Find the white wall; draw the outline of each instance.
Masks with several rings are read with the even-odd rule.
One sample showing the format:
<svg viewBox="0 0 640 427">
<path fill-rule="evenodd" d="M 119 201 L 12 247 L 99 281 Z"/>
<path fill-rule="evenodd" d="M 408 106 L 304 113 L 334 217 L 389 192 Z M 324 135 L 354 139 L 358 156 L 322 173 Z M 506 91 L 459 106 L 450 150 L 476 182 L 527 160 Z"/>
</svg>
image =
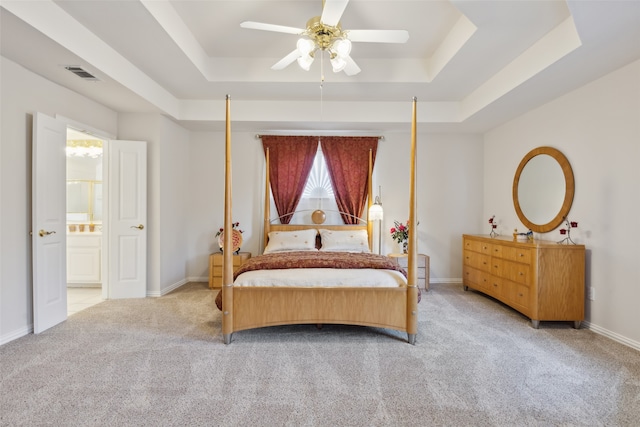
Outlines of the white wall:
<svg viewBox="0 0 640 427">
<path fill-rule="evenodd" d="M 639 254 L 636 232 L 640 207 L 640 193 L 637 188 L 640 178 L 640 60 L 623 68 L 493 130 L 485 135 L 484 218 L 494 214 L 499 219 L 501 231 L 508 234 L 514 228 L 526 228 L 518 221 L 511 198 L 511 187 L 517 166 L 524 155 L 537 146 L 553 146 L 563 152 L 571 164 L 574 173 L 576 189 L 573 205 L 569 215 L 570 220 L 578 222 L 578 228 L 572 230 L 572 238 L 578 243 L 585 244 L 587 249 L 586 286 L 595 289 L 595 300 L 586 302 L 586 319 L 591 328 L 640 349 L 640 286 Z M 560 240 L 560 234 L 555 230 L 539 237 L 551 240 Z"/>
<path fill-rule="evenodd" d="M 0 191 L 2 201 L 0 231 L 0 344 L 30 332 L 33 323 L 32 306 L 31 241 L 29 234 L 31 228 L 31 146 L 33 113 L 40 112 L 52 116 L 58 114 L 112 134 L 116 133 L 117 116 L 115 112 L 86 98 L 48 81 L 28 71 L 4 57 L 0 57 L 1 119 L 0 143 L 1 159 L 0 177 L 2 185 Z"/>
<path fill-rule="evenodd" d="M 187 214 L 189 195 L 193 192 L 206 192 L 206 187 L 194 188 L 189 185 L 189 170 L 190 148 L 189 133 L 183 128 L 165 117 L 161 117 L 160 129 L 161 141 L 161 154 L 160 187 L 161 193 L 160 208 L 161 218 L 160 241 L 160 279 L 160 291 L 162 295 L 187 282 L 187 267 L 188 249 Z"/>
<path fill-rule="evenodd" d="M 483 161 L 483 145 L 481 137 L 476 135 L 443 135 L 423 133 L 418 135 L 417 163 L 418 226 L 419 252 L 430 255 L 432 282 L 461 281 L 461 234 L 481 232 Z M 190 185 L 194 190 L 191 195 L 188 217 L 190 246 L 188 266 L 188 277 L 208 280 L 208 254 L 219 250 L 214 235 L 223 224 L 224 182 L 224 133 L 191 133 Z M 233 221 L 239 221 L 244 232 L 242 249 L 255 255 L 261 252 L 264 187 L 264 156 L 260 139 L 255 138 L 256 132 L 232 133 L 233 170 Z M 405 222 L 408 218 L 410 133 L 392 133 L 379 143 L 375 169 L 376 181 L 374 185 L 377 193 L 378 185 L 382 185 L 382 200 L 384 209 L 382 253 L 397 252 L 401 249 L 392 241 L 389 232 L 394 220 Z"/>
</svg>

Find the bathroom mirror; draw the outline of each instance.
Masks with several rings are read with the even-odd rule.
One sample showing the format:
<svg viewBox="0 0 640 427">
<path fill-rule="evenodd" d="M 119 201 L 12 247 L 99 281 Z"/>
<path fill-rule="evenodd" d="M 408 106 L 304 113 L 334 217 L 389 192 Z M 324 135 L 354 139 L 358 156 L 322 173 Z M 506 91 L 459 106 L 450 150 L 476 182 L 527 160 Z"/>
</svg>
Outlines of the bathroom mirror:
<svg viewBox="0 0 640 427">
<path fill-rule="evenodd" d="M 541 233 L 551 231 L 560 225 L 568 214 L 572 204 L 575 188 L 573 172 L 567 158 L 557 149 L 550 147 L 539 147 L 527 153 L 520 163 L 515 174 L 512 193 L 515 210 L 521 222 L 532 231 Z"/>
</svg>

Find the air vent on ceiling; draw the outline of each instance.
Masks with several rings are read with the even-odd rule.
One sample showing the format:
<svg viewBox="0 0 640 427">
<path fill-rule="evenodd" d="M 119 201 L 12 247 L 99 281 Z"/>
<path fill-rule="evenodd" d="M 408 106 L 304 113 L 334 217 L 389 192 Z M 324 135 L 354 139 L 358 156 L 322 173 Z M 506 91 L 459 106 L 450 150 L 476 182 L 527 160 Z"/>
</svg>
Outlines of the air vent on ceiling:
<svg viewBox="0 0 640 427">
<path fill-rule="evenodd" d="M 99 79 L 81 67 L 77 66 L 65 66 L 65 70 L 66 69 L 85 80 L 94 81 L 99 81 Z"/>
</svg>

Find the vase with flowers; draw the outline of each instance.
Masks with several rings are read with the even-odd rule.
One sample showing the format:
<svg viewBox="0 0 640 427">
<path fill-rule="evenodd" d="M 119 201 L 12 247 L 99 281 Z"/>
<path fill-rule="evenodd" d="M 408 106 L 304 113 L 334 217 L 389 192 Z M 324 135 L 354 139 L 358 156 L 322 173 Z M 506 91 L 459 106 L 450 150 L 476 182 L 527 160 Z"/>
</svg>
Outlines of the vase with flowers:
<svg viewBox="0 0 640 427">
<path fill-rule="evenodd" d="M 577 244 L 571 239 L 570 232 L 572 228 L 577 228 L 578 226 L 578 222 L 574 221 L 569 221 L 567 217 L 563 217 L 564 222 L 565 220 L 566 227 L 559 230 L 560 234 L 565 237 L 557 243 L 562 244 Z"/>
<path fill-rule="evenodd" d="M 232 225 L 232 244 L 234 253 L 239 254 L 241 245 L 243 241 L 242 234 L 243 230 L 239 229 L 239 222 L 233 222 Z M 215 235 L 218 240 L 219 247 L 221 252 L 223 252 L 224 240 L 224 228 L 221 227 Z"/>
<path fill-rule="evenodd" d="M 408 220 L 406 225 L 398 221 L 394 221 L 394 227 L 390 228 L 390 233 L 393 240 L 399 243 L 402 247 L 403 253 L 408 253 L 408 241 L 409 233 Z"/>
<path fill-rule="evenodd" d="M 491 216 L 488 221 L 490 226 L 490 234 L 489 234 L 491 238 L 498 236 L 498 233 L 496 232 L 497 226 L 497 220 L 495 220 L 495 215 Z"/>
</svg>

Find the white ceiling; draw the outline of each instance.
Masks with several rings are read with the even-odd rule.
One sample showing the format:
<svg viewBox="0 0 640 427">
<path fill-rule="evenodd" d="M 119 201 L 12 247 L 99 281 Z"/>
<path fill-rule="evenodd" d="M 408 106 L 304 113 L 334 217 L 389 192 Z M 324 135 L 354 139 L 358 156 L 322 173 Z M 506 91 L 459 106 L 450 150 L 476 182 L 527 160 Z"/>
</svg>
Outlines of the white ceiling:
<svg viewBox="0 0 640 427">
<path fill-rule="evenodd" d="M 412 97 L 417 97 L 419 130 L 438 132 L 483 132 L 635 60 L 640 59 L 640 1 L 632 0 L 507 0 L 349 1 L 341 20 L 342 29 L 405 29 L 411 35 L 407 44 L 354 43 L 351 55 L 363 71 L 352 77 L 332 72 L 329 62 L 316 59 L 310 71 L 302 71 L 295 63 L 278 72 L 269 68 L 295 48 L 296 35 L 239 28 L 242 21 L 254 21 L 303 28 L 309 18 L 322 14 L 322 0 L 281 1 L 277 0 L 188 1 L 184 0 L 0 0 L 1 54 L 44 77 L 95 100 L 119 112 L 161 112 L 187 128 L 197 130 L 223 129 L 225 96 L 231 95 L 234 130 L 265 131 L 325 131 L 392 132 L 409 128 Z M 64 65 L 79 65 L 97 77 L 99 82 L 86 82 L 65 69 Z"/>
</svg>

